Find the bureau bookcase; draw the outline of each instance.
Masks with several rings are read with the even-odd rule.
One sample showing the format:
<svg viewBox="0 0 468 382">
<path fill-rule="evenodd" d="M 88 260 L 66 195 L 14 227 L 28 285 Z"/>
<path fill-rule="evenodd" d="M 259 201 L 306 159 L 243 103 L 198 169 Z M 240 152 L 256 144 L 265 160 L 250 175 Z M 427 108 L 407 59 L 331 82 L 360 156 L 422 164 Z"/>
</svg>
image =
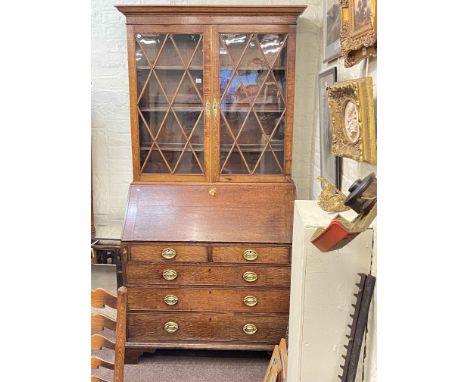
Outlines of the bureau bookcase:
<svg viewBox="0 0 468 382">
<path fill-rule="evenodd" d="M 122 235 L 123 275 L 128 292 L 127 361 L 134 361 L 142 352 L 162 348 L 271 350 L 285 334 L 288 323 L 292 221 L 295 190 L 291 175 L 296 19 L 306 8 L 301 6 L 184 6 L 120 5 L 117 9 L 126 16 L 127 31 L 133 171 Z"/>
</svg>

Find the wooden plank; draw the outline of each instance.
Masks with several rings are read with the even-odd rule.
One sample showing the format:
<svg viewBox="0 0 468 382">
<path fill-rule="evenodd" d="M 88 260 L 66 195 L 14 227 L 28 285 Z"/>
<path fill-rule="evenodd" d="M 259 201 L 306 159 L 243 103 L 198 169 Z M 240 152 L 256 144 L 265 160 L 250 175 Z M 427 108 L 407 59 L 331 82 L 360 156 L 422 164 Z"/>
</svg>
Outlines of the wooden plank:
<svg viewBox="0 0 468 382">
<path fill-rule="evenodd" d="M 98 313 L 99 314 L 93 314 L 91 317 L 91 326 L 93 331 L 101 331 L 105 328 L 115 331 L 116 327 L 116 322 L 110 318 L 102 314 Z"/>
<path fill-rule="evenodd" d="M 103 367 L 112 370 L 114 370 L 114 364 L 103 359 L 99 357 L 95 356 L 91 356 L 91 367 L 92 369 L 96 369 L 100 367 Z"/>
<path fill-rule="evenodd" d="M 130 255 L 129 259 L 133 261 L 146 261 L 167 263 L 168 262 L 207 262 L 208 250 L 206 246 L 192 245 L 180 245 L 171 243 L 163 244 L 156 243 L 158 244 L 139 244 L 130 246 Z M 166 260 L 162 255 L 162 251 L 168 248 L 171 248 L 176 252 L 176 256 L 170 260 Z"/>
<path fill-rule="evenodd" d="M 114 350 L 115 348 L 115 343 L 109 339 L 100 334 L 93 334 L 91 337 L 91 349 L 94 350 L 101 350 L 103 347 L 109 349 Z"/>
<path fill-rule="evenodd" d="M 261 247 L 253 245 L 243 246 L 213 246 L 213 262 L 230 263 L 260 263 L 283 264 L 290 264 L 290 247 Z M 244 252 L 248 250 L 254 250 L 257 254 L 257 258 L 252 261 L 247 261 L 244 257 Z"/>
<path fill-rule="evenodd" d="M 91 291 L 91 306 L 95 308 L 103 308 L 106 306 L 108 306 L 115 309 L 117 308 L 117 297 L 114 296 L 104 289 L 100 288 Z"/>
<path fill-rule="evenodd" d="M 127 307 L 128 303 L 127 298 L 127 287 L 120 287 L 118 290 L 118 297 L 117 320 L 116 336 L 115 355 L 115 371 L 114 382 L 124 382 L 124 373 L 125 351 L 126 336 L 127 322 Z"/>
</svg>

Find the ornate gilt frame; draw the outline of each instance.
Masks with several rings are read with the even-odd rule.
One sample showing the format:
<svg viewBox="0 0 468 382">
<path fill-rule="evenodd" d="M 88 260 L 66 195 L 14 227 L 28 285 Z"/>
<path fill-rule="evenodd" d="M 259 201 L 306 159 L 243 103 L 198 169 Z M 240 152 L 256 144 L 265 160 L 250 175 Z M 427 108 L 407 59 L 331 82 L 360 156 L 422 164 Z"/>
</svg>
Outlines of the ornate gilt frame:
<svg viewBox="0 0 468 382">
<path fill-rule="evenodd" d="M 341 53 L 344 58 L 344 66 L 349 68 L 368 56 L 377 56 L 377 0 L 370 0 L 371 16 L 371 23 L 370 23 L 362 28 L 356 30 L 355 25 L 355 14 L 354 9 L 356 0 L 340 0 L 341 4 Z"/>
<path fill-rule="evenodd" d="M 359 161 L 364 161 L 375 165 L 377 160 L 376 147 L 376 135 L 373 90 L 373 82 L 371 77 L 366 77 L 361 79 L 338 82 L 329 86 L 328 94 L 328 98 L 331 116 L 332 130 L 332 153 L 337 156 L 350 158 Z M 345 108 L 350 101 L 356 106 L 357 112 L 358 137 L 354 142 L 350 140 L 349 135 L 345 130 Z"/>
</svg>

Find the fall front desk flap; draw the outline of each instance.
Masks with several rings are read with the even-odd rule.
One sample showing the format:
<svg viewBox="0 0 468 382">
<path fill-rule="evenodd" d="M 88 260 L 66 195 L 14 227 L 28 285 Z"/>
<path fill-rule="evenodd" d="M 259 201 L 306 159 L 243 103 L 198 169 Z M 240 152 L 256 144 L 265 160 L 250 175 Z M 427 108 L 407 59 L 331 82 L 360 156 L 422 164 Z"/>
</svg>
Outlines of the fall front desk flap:
<svg viewBox="0 0 468 382">
<path fill-rule="evenodd" d="M 126 214 L 122 234 L 122 241 L 166 241 L 264 243 L 291 243 L 292 237 L 293 205 L 295 197 L 295 186 L 289 183 L 265 184 L 227 184 L 223 183 L 205 184 L 177 184 L 171 183 L 145 184 L 133 183 L 129 189 Z"/>
</svg>

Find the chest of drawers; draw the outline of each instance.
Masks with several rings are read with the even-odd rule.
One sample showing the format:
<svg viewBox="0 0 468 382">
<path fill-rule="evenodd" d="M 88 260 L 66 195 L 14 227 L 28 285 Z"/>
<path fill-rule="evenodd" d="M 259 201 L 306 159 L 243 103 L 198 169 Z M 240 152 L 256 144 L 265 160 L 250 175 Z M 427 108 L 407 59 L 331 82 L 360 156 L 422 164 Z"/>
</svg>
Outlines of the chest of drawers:
<svg viewBox="0 0 468 382">
<path fill-rule="evenodd" d="M 230 184 L 216 185 L 216 197 L 209 193 L 213 185 L 132 184 L 130 188 L 122 241 L 124 283 L 128 289 L 127 349 L 185 348 L 269 350 L 285 335 L 288 321 L 289 303 L 291 235 L 292 225 L 292 207 L 295 191 L 292 184 Z"/>
</svg>

